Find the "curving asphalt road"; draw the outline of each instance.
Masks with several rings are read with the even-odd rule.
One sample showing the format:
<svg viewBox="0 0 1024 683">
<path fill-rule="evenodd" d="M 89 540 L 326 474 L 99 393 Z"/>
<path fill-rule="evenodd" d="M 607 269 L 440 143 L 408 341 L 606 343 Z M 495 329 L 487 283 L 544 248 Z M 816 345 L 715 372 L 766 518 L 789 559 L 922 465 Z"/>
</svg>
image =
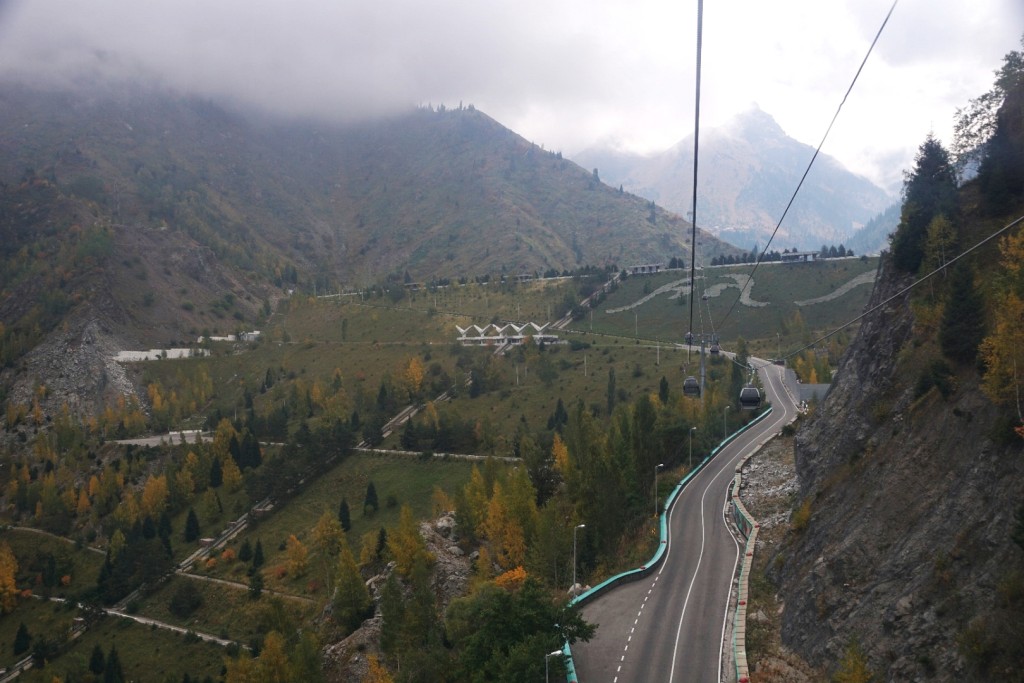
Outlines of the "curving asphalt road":
<svg viewBox="0 0 1024 683">
<path fill-rule="evenodd" d="M 572 648 L 579 683 L 647 683 L 651 682 L 708 683 L 731 679 L 732 670 L 723 671 L 723 638 L 728 617 L 729 596 L 741 549 L 726 525 L 723 513 L 737 462 L 795 417 L 796 407 L 782 380 L 782 368 L 751 357 L 753 363 L 764 366 L 758 371 L 774 412 L 728 445 L 687 484 L 668 515 L 669 540 L 665 559 L 658 571 L 639 581 L 621 585 L 584 606 L 582 612 L 587 621 L 598 624 L 596 636 L 588 643 L 577 643 Z"/>
</svg>

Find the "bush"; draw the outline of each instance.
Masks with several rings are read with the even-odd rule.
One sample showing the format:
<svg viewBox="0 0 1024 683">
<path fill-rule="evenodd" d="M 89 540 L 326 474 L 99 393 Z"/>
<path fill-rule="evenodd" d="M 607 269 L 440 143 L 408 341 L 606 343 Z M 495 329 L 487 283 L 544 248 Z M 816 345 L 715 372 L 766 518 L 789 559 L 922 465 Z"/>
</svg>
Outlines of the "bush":
<svg viewBox="0 0 1024 683">
<path fill-rule="evenodd" d="M 807 498 L 802 503 L 793 513 L 790 520 L 791 527 L 794 532 L 801 533 L 807 527 L 811 514 L 811 499 Z"/>
<path fill-rule="evenodd" d="M 186 619 L 197 609 L 202 606 L 203 602 L 202 596 L 198 590 L 190 580 L 181 582 L 174 592 L 169 602 L 168 607 L 169 611 L 176 616 L 182 619 Z"/>
</svg>

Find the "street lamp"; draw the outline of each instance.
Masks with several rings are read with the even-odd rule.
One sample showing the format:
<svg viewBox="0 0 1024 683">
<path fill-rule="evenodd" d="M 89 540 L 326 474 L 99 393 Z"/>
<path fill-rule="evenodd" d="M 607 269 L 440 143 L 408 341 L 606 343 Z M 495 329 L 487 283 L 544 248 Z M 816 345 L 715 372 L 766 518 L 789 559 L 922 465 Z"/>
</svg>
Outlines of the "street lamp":
<svg viewBox="0 0 1024 683">
<path fill-rule="evenodd" d="M 548 663 L 550 657 L 556 656 L 560 656 L 564 653 L 560 650 L 554 651 L 545 655 L 545 679 L 546 683 L 549 681 L 549 667 Z"/>
<path fill-rule="evenodd" d="M 576 579 L 577 559 L 577 530 L 585 527 L 586 525 L 581 523 L 575 526 L 573 532 L 573 578 L 572 587 L 573 595 L 576 596 L 576 587 L 577 583 Z"/>
<path fill-rule="evenodd" d="M 727 432 L 727 412 L 731 407 L 730 405 L 726 405 L 723 411 L 723 439 L 727 438 L 728 433 Z"/>
<path fill-rule="evenodd" d="M 782 358 L 781 353 L 781 339 L 780 334 L 778 331 L 777 333 L 778 353 L 777 358 L 781 359 Z"/>
<path fill-rule="evenodd" d="M 658 516 L 658 494 L 657 479 L 659 470 L 664 467 L 664 463 L 662 463 L 655 466 L 654 475 L 654 496 L 655 518 L 659 517 Z"/>
<path fill-rule="evenodd" d="M 692 442 L 693 432 L 696 431 L 696 427 L 691 427 L 689 431 L 689 468 L 692 472 Z"/>
</svg>

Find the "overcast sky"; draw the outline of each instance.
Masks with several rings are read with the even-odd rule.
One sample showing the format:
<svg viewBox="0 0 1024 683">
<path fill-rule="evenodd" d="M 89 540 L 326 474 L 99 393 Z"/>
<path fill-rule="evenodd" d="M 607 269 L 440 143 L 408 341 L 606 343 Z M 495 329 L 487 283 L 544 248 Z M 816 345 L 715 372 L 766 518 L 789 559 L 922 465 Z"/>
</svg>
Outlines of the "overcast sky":
<svg viewBox="0 0 1024 683">
<path fill-rule="evenodd" d="M 97 77 L 134 78 L 283 113 L 349 120 L 419 104 L 471 104 L 528 139 L 569 156 L 601 141 L 639 152 L 662 151 L 693 131 L 696 4 L 655 0 L 233 0 L 0 0 L 0 73 L 60 83 Z M 1019 48 L 1024 26 L 1024 3 L 1020 0 L 901 0 L 823 150 L 895 193 L 917 147 L 931 130 L 949 146 L 955 109 L 988 90 L 1006 52 Z M 701 126 L 721 125 L 754 103 L 773 116 L 790 136 L 816 147 L 891 4 L 891 0 L 706 0 L 704 16 Z"/>
</svg>

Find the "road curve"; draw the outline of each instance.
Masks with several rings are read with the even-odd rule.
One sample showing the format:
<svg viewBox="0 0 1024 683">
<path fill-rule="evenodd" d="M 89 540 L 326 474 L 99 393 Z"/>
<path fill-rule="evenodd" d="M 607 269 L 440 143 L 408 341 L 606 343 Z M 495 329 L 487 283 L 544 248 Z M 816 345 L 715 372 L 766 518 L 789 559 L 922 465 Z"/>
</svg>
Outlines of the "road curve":
<svg viewBox="0 0 1024 683">
<path fill-rule="evenodd" d="M 722 672 L 723 637 L 728 616 L 729 595 L 741 548 L 727 527 L 723 513 L 737 462 L 795 417 L 796 408 L 782 381 L 782 368 L 751 358 L 752 363 L 762 366 L 759 371 L 773 413 L 732 441 L 688 483 L 670 510 L 668 521 L 669 536 L 665 559 L 658 571 L 636 582 L 624 584 L 586 604 L 581 611 L 588 622 L 599 624 L 596 635 L 589 643 L 576 643 L 572 649 L 579 683 L 620 683 L 662 681 L 673 683 L 711 683 L 730 679 L 731 671 Z"/>
</svg>

